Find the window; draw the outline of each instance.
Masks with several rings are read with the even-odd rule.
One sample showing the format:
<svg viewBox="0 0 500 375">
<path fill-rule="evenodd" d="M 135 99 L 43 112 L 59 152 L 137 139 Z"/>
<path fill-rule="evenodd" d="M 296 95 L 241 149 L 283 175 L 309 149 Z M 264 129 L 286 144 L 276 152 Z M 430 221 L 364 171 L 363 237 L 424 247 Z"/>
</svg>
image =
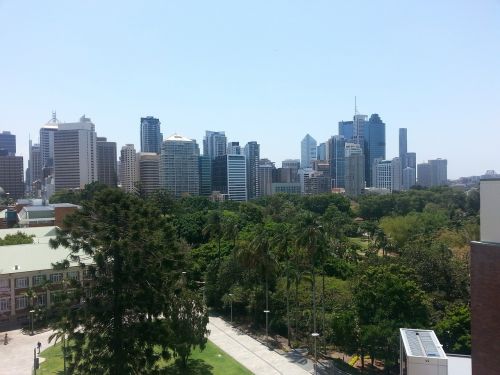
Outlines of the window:
<svg viewBox="0 0 500 375">
<path fill-rule="evenodd" d="M 59 282 L 61 282 L 63 279 L 63 273 L 55 273 L 50 275 L 50 281 L 54 283 Z"/>
<path fill-rule="evenodd" d="M 28 286 L 29 282 L 27 277 L 23 278 L 16 278 L 15 281 L 15 288 L 28 288 Z"/>
<path fill-rule="evenodd" d="M 0 279 L 0 288 L 5 288 L 10 289 L 10 280 L 8 279 Z"/>
<path fill-rule="evenodd" d="M 47 297 L 46 293 L 42 293 L 37 295 L 37 305 L 40 306 L 46 306 L 47 302 Z"/>
<path fill-rule="evenodd" d="M 79 278 L 79 271 L 71 271 L 67 273 L 68 278 L 71 280 L 77 280 L 78 282 Z"/>
<path fill-rule="evenodd" d="M 38 276 L 33 276 L 32 280 L 33 284 L 33 286 L 38 286 L 42 284 L 46 280 L 46 276 L 44 275 L 36 275 Z"/>
<path fill-rule="evenodd" d="M 27 297 L 25 296 L 19 296 L 15 298 L 15 304 L 16 310 L 24 309 L 26 308 L 28 304 L 27 303 Z"/>
<path fill-rule="evenodd" d="M 0 298 L 0 312 L 9 311 L 10 311 L 11 306 L 10 305 L 10 298 Z"/>
<path fill-rule="evenodd" d="M 89 268 L 85 268 L 83 274 L 83 278 L 86 280 L 92 279 L 92 274 Z"/>
<path fill-rule="evenodd" d="M 61 292 L 53 292 L 50 294 L 51 302 L 52 303 L 58 303 L 62 301 L 63 299 L 63 293 Z"/>
</svg>

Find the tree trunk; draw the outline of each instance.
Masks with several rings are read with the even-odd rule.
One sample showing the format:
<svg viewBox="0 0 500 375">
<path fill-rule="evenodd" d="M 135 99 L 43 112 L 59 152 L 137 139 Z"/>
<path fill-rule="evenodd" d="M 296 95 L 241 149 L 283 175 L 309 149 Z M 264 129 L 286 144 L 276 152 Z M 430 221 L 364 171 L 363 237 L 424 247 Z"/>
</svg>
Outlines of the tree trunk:
<svg viewBox="0 0 500 375">
<path fill-rule="evenodd" d="M 289 262 L 287 259 L 287 266 L 286 264 L 287 269 L 286 276 L 286 305 L 287 325 L 287 334 L 288 346 L 291 347 L 291 342 L 290 338 L 291 334 L 290 320 L 289 303 L 289 292 L 290 288 L 289 267 Z"/>
</svg>

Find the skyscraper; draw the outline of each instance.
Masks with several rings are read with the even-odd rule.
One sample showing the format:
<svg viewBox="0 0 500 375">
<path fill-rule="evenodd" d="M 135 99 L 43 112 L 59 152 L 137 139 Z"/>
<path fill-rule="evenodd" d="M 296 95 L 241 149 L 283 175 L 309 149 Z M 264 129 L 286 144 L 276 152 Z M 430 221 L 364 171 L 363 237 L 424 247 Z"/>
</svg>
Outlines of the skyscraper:
<svg viewBox="0 0 500 375">
<path fill-rule="evenodd" d="M 402 173 L 401 164 L 401 160 L 397 157 L 392 159 L 391 163 L 392 167 L 392 183 L 391 192 L 404 190 L 403 189 Z"/>
<path fill-rule="evenodd" d="M 260 145 L 255 141 L 251 141 L 246 144 L 244 148 L 244 152 L 246 163 L 247 185 L 247 199 L 252 199 L 260 196 L 259 186 L 258 169 L 260 158 Z"/>
<path fill-rule="evenodd" d="M 0 133 L 0 150 L 3 149 L 7 151 L 8 155 L 14 156 L 16 153 L 16 136 L 8 131 L 4 131 Z"/>
<path fill-rule="evenodd" d="M 133 144 L 127 144 L 124 146 L 122 146 L 120 154 L 120 175 L 121 187 L 125 192 L 132 193 L 136 193 L 139 179 L 138 167 L 137 158 L 137 154 L 135 148 Z"/>
<path fill-rule="evenodd" d="M 365 148 L 364 146 L 365 160 L 365 180 L 368 186 L 373 186 L 372 175 L 372 167 L 375 159 L 380 159 L 385 160 L 386 154 L 385 129 L 385 123 L 383 123 L 378 114 L 372 114 L 368 122 L 364 123 L 364 140 Z"/>
<path fill-rule="evenodd" d="M 338 135 L 342 136 L 349 142 L 353 142 L 354 134 L 354 122 L 352 121 L 340 121 L 338 125 Z"/>
<path fill-rule="evenodd" d="M 310 168 L 312 160 L 317 160 L 317 142 L 313 137 L 308 134 L 307 133 L 301 142 L 301 168 Z"/>
<path fill-rule="evenodd" d="M 212 162 L 211 158 L 207 155 L 200 155 L 199 160 L 199 173 L 200 195 L 205 196 L 210 196 L 212 192 Z"/>
<path fill-rule="evenodd" d="M 106 137 L 97 137 L 96 145 L 97 149 L 97 156 L 98 182 L 106 185 L 112 187 L 117 187 L 117 147 L 115 142 L 108 142 Z"/>
<path fill-rule="evenodd" d="M 160 161 L 160 155 L 153 153 L 137 153 L 138 169 L 138 175 L 140 191 L 141 195 L 149 195 L 160 189 L 159 169 Z"/>
<path fill-rule="evenodd" d="M 327 152 L 327 147 L 326 142 L 322 142 L 324 143 L 320 143 L 317 147 L 317 160 L 327 160 L 326 156 Z"/>
<path fill-rule="evenodd" d="M 174 197 L 180 197 L 184 195 L 199 195 L 199 148 L 195 140 L 189 139 L 185 137 L 175 134 L 166 139 L 162 145 L 160 161 L 160 187 L 171 193 Z"/>
<path fill-rule="evenodd" d="M 422 163 L 417 165 L 417 183 L 419 186 L 426 187 L 430 187 L 431 185 L 431 167 L 429 163 Z"/>
<path fill-rule="evenodd" d="M 140 130 L 141 134 L 141 152 L 151 152 L 155 153 L 160 154 L 163 138 L 162 134 L 160 130 L 160 123 L 159 119 L 149 116 L 145 117 L 141 118 Z"/>
<path fill-rule="evenodd" d="M 18 156 L 10 155 L 6 149 L 0 150 L 0 185 L 7 194 L 9 194 L 9 197 L 15 199 L 22 198 L 24 194 L 24 187 L 23 156 Z"/>
<path fill-rule="evenodd" d="M 360 114 L 356 113 L 353 118 L 353 141 L 358 144 L 363 148 L 365 144 L 365 134 L 366 132 L 365 127 L 367 116 L 365 115 Z"/>
<path fill-rule="evenodd" d="M 373 178 L 373 182 L 372 187 L 380 189 L 385 189 L 392 192 L 393 184 L 392 179 L 393 169 L 392 160 L 384 160 L 376 158 L 373 163 L 373 170 L 372 174 Z"/>
<path fill-rule="evenodd" d="M 227 196 L 229 200 L 240 201 L 247 201 L 247 188 L 246 157 L 243 155 L 228 155 L 226 154 L 215 158 L 212 165 L 212 171 L 213 181 L 212 185 L 214 191 L 218 191 Z"/>
<path fill-rule="evenodd" d="M 407 152 L 407 129 L 405 128 L 399 128 L 399 158 L 401 162 L 402 170 L 403 170 L 408 166 L 407 163 L 407 156 L 406 158 Z"/>
<path fill-rule="evenodd" d="M 239 144 L 239 142 L 229 142 L 227 146 L 227 154 L 237 154 L 237 155 L 241 154 L 241 148 Z"/>
<path fill-rule="evenodd" d="M 36 191 L 33 191 L 33 185 L 35 182 L 42 183 L 42 170 L 41 153 L 41 149 L 39 144 L 32 144 L 31 139 L 29 142 L 29 159 L 28 164 L 29 174 L 29 178 L 27 182 L 28 190 L 37 193 Z M 36 193 L 35 196 L 39 196 Z"/>
<path fill-rule="evenodd" d="M 445 159 L 437 158 L 439 159 L 429 160 L 429 163 L 431 167 L 431 186 L 440 186 L 447 185 L 448 182 L 447 177 L 447 160 Z"/>
<path fill-rule="evenodd" d="M 95 126 L 88 117 L 82 116 L 79 122 L 73 123 L 63 123 L 59 124 L 59 128 L 54 134 L 54 164 L 55 190 L 82 188 L 87 184 L 97 181 L 97 166 L 96 137 Z"/>
<path fill-rule="evenodd" d="M 402 185 L 403 190 L 409 190 L 412 186 L 416 185 L 416 175 L 415 168 L 407 167 L 403 170 L 403 176 Z"/>
<path fill-rule="evenodd" d="M 364 188 L 365 184 L 365 174 L 364 170 L 365 166 L 365 162 L 362 149 L 360 145 L 353 143 L 345 143 L 345 191 L 348 196 L 353 197 L 359 196 Z"/>
<path fill-rule="evenodd" d="M 51 120 L 48 123 L 41 127 L 39 137 L 41 152 L 42 175 L 45 177 L 53 175 L 54 170 L 54 133 L 58 130 L 59 122 L 56 117 L 56 113 L 53 111 Z"/>
<path fill-rule="evenodd" d="M 219 156 L 227 154 L 227 139 L 225 135 L 225 132 L 221 131 L 207 131 L 203 141 L 203 155 L 208 155 L 212 160 Z"/>
<path fill-rule="evenodd" d="M 328 142 L 328 155 L 327 155 L 330 166 L 330 171 L 329 175 L 331 179 L 331 188 L 345 188 L 345 148 L 346 140 L 343 136 L 337 135 L 330 138 Z"/>
<path fill-rule="evenodd" d="M 261 159 L 259 162 L 258 172 L 259 188 L 260 196 L 265 196 L 272 195 L 272 188 L 273 172 L 275 171 L 275 167 L 274 163 L 267 159 Z"/>
</svg>

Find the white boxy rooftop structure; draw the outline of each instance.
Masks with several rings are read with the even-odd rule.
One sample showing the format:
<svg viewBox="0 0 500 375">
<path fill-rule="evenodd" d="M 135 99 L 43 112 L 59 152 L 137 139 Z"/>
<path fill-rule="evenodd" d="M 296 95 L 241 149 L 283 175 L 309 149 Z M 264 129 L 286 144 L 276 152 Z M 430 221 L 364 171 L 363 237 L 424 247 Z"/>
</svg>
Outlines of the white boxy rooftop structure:
<svg viewBox="0 0 500 375">
<path fill-rule="evenodd" d="M 401 328 L 400 333 L 401 344 L 400 357 L 401 375 L 456 375 L 448 373 L 448 358 L 435 334 L 432 330 L 409 329 Z"/>
</svg>

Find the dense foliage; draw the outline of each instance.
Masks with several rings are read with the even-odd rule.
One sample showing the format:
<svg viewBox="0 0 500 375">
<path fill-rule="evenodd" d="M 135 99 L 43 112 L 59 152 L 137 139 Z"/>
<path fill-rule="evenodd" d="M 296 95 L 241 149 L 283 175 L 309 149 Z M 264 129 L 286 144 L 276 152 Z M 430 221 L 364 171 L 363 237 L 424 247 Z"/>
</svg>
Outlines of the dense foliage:
<svg viewBox="0 0 500 375">
<path fill-rule="evenodd" d="M 87 336 L 72 334 L 81 347 L 72 349 L 74 366 L 79 367 L 86 355 L 121 361 L 131 368 L 142 365 L 153 370 L 155 359 L 150 345 L 163 345 L 165 357 L 172 353 L 182 358 L 194 344 L 203 346 L 204 321 L 205 311 L 197 305 L 201 298 L 214 310 L 227 314 L 231 305 L 234 319 L 262 330 L 267 326 L 264 310 L 269 311 L 269 333 L 285 335 L 290 346 L 313 346 L 312 332 L 319 332 L 318 346 L 326 354 L 332 350 L 359 355 L 364 364 L 365 355 L 385 363 L 387 372 L 396 367 L 399 352 L 398 329 L 403 327 L 435 329 L 448 352 L 470 353 L 469 241 L 479 238 L 478 191 L 466 193 L 447 188 L 413 190 L 389 195 L 366 195 L 355 202 L 339 195 L 298 196 L 278 194 L 243 203 L 231 202 L 214 203 L 203 197 L 186 197 L 176 200 L 163 191 L 143 199 L 101 189 L 92 185 L 87 191 L 80 192 L 74 203 L 83 204 L 82 212 L 72 218 L 67 229 L 59 235 L 58 244 L 71 246 L 76 254 L 81 249 L 95 261 L 94 278 L 96 292 L 80 310 L 103 316 L 91 324 L 78 318 Z M 90 344 L 99 347 L 108 345 L 114 349 L 98 354 L 90 350 Z M 125 346 L 135 359 L 127 362 L 118 342 Z M 115 322 L 108 332 L 102 333 L 104 322 Z M 118 318 L 127 321 L 125 326 L 116 323 Z M 179 281 L 180 270 L 185 271 L 184 279 Z M 160 314 L 166 317 L 161 323 L 156 319 Z"/>
<path fill-rule="evenodd" d="M 0 246 L 18 245 L 21 244 L 30 244 L 34 242 L 33 238 L 36 236 L 32 235 L 28 235 L 20 231 L 14 234 L 7 234 L 4 238 L 0 238 Z"/>
</svg>

